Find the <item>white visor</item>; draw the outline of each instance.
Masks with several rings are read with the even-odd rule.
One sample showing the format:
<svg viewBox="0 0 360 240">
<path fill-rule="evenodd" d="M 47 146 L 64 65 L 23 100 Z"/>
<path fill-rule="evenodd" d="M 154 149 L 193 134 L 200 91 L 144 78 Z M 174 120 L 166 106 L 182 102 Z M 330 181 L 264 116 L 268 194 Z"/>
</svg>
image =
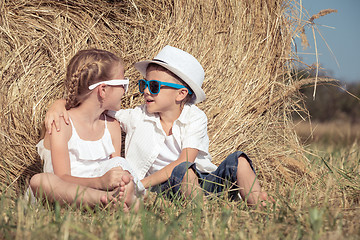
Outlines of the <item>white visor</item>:
<svg viewBox="0 0 360 240">
<path fill-rule="evenodd" d="M 127 78 L 123 79 L 116 79 L 103 81 L 93 84 L 89 86 L 89 90 L 93 90 L 94 89 L 98 86 L 102 84 L 104 84 L 112 86 L 117 86 L 121 85 L 124 86 L 125 92 L 127 92 L 129 83 L 129 79 Z"/>
</svg>

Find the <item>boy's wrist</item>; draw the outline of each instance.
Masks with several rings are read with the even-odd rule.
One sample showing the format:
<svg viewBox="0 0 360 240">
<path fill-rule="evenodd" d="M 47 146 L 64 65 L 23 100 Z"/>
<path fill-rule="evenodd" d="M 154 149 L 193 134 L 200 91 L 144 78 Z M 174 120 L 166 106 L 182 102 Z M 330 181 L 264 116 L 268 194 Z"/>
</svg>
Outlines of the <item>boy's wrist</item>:
<svg viewBox="0 0 360 240">
<path fill-rule="evenodd" d="M 146 180 L 145 179 L 145 178 L 141 180 L 138 182 L 142 182 L 141 183 L 145 189 L 149 188 L 150 187 L 146 184 L 148 184 Z"/>
<path fill-rule="evenodd" d="M 140 180 L 139 179 L 136 183 L 135 181 L 135 193 L 136 197 L 142 197 L 146 194 L 146 190 L 144 186 Z"/>
</svg>

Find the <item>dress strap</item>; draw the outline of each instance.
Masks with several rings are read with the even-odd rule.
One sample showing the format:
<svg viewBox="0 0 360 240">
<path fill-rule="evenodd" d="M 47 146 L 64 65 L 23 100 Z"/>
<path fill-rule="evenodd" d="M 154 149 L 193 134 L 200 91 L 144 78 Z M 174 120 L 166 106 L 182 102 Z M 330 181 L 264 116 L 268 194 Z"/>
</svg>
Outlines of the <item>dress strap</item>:
<svg viewBox="0 0 360 240">
<path fill-rule="evenodd" d="M 71 121 L 73 132 L 68 144 L 69 153 L 76 155 L 76 159 L 91 161 L 97 161 L 100 159 L 104 159 L 109 158 L 110 155 L 115 152 L 110 133 L 106 126 L 106 119 L 105 122 L 105 127 L 103 136 L 97 140 L 85 140 L 81 139 L 76 130 L 73 124 L 73 121 Z"/>
<path fill-rule="evenodd" d="M 73 126 L 73 123 L 70 116 L 69 117 L 70 122 Z"/>
<path fill-rule="evenodd" d="M 107 129 L 107 119 L 106 114 L 102 114 L 104 115 L 105 125 L 105 129 Z"/>
<path fill-rule="evenodd" d="M 69 120 L 72 127 L 72 131 L 75 132 L 76 136 L 77 134 L 77 133 L 74 125 L 72 119 L 71 121 L 71 117 L 69 115 Z"/>
</svg>

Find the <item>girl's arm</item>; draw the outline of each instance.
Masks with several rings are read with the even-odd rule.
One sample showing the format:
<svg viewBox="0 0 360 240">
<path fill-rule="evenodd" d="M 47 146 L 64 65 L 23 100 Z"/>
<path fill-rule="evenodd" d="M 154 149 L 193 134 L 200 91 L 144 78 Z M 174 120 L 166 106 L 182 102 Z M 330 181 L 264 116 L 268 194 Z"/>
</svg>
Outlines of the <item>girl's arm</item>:
<svg viewBox="0 0 360 240">
<path fill-rule="evenodd" d="M 104 175 L 100 177 L 90 178 L 84 178 L 71 176 L 71 170 L 69 154 L 68 146 L 68 142 L 70 138 L 72 133 L 71 126 L 66 124 L 60 120 L 59 125 L 63 130 L 59 132 L 55 130 L 55 126 L 53 125 L 52 134 L 46 136 L 50 141 L 50 145 L 52 162 L 54 171 L 54 174 L 61 178 L 63 180 L 72 183 L 92 188 L 105 190 L 108 189 L 110 190 L 114 188 L 119 187 L 122 180 L 123 171 L 120 167 L 114 168 L 109 171 Z M 117 148 L 118 153 L 121 148 Z"/>
<path fill-rule="evenodd" d="M 106 115 L 107 124 L 109 132 L 110 132 L 112 141 L 115 151 L 115 152 L 111 154 L 112 159 L 114 157 L 121 156 L 121 132 L 120 123 L 115 119 Z"/>
<path fill-rule="evenodd" d="M 190 148 L 186 148 L 181 151 L 180 157 L 175 161 L 169 164 L 160 170 L 149 176 L 141 180 L 141 181 L 145 188 L 149 188 L 150 186 L 154 186 L 158 184 L 162 183 L 168 180 L 169 179 L 174 168 L 181 163 L 186 161 L 190 162 L 194 162 L 199 151 L 198 149 Z"/>
<path fill-rule="evenodd" d="M 59 99 L 54 102 L 50 107 L 45 117 L 45 126 L 49 134 L 50 134 L 55 131 L 59 132 L 61 128 L 60 121 L 60 120 L 64 120 L 64 121 L 68 126 L 69 122 L 69 116 L 66 110 L 65 105 L 66 102 L 65 99 Z M 52 129 L 52 125 L 56 126 L 54 127 L 56 128 Z M 63 117 L 63 119 L 60 118 Z"/>
</svg>

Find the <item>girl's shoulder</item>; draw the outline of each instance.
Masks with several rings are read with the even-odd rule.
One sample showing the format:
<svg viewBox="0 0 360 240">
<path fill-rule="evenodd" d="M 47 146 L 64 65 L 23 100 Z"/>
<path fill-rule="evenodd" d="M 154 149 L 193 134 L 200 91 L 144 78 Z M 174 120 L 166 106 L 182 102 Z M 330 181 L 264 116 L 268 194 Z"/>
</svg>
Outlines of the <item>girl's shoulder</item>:
<svg viewBox="0 0 360 240">
<path fill-rule="evenodd" d="M 63 141 L 67 143 L 70 139 L 72 135 L 72 123 L 66 124 L 65 121 L 59 121 L 59 132 L 56 128 L 54 124 L 52 126 L 52 130 L 50 135 L 47 130 L 44 137 L 44 144 L 45 148 L 50 149 L 50 141 Z"/>
<path fill-rule="evenodd" d="M 106 116 L 106 120 L 107 126 L 111 128 L 116 127 L 120 127 L 120 125 L 119 121 L 118 121 L 114 118 L 110 116 Z"/>
</svg>

